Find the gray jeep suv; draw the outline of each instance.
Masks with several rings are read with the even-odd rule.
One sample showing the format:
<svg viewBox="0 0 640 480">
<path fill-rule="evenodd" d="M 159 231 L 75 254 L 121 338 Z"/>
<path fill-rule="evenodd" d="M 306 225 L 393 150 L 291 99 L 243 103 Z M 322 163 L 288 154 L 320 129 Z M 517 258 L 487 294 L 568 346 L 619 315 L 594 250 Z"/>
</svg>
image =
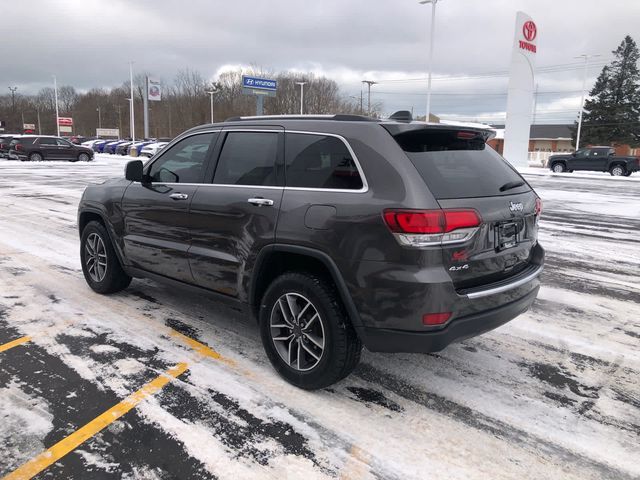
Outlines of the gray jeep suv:
<svg viewBox="0 0 640 480">
<path fill-rule="evenodd" d="M 127 163 L 124 177 L 87 187 L 79 205 L 80 256 L 86 282 L 94 291 L 107 294 L 127 288 L 132 277 L 146 277 L 196 289 L 243 308 L 257 319 L 265 351 L 276 370 L 289 382 L 305 389 L 323 388 L 347 376 L 358 364 L 362 345 L 375 352 L 435 352 L 452 343 L 500 326 L 528 309 L 536 297 L 545 253 L 536 240 L 541 200 L 519 174 L 486 143 L 492 131 L 402 120 L 377 120 L 355 115 L 234 118 L 223 123 L 200 126 L 185 132 L 145 164 L 138 160 Z"/>
</svg>

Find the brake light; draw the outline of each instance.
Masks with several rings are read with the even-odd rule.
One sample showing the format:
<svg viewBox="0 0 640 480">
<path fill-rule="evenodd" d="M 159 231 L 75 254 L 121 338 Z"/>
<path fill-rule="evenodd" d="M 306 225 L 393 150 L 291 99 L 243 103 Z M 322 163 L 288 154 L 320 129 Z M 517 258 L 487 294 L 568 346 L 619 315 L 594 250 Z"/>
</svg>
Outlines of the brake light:
<svg viewBox="0 0 640 480">
<path fill-rule="evenodd" d="M 424 325 L 428 326 L 441 325 L 445 323 L 449 320 L 451 316 L 451 312 L 443 312 L 441 313 L 432 313 L 423 315 L 422 321 Z"/>
<path fill-rule="evenodd" d="M 478 134 L 477 132 L 463 131 L 458 131 L 457 134 L 457 138 L 460 139 L 472 139 L 479 135 Z"/>
<path fill-rule="evenodd" d="M 18 143 L 18 144 L 15 145 L 15 150 L 18 151 L 22 151 L 23 149 L 23 145 Z"/>
<path fill-rule="evenodd" d="M 383 214 L 384 221 L 401 245 L 416 247 L 420 247 L 452 243 L 464 242 L 472 237 L 481 223 L 481 219 L 478 213 L 472 209 L 447 209 L 443 210 L 386 210 Z"/>
</svg>

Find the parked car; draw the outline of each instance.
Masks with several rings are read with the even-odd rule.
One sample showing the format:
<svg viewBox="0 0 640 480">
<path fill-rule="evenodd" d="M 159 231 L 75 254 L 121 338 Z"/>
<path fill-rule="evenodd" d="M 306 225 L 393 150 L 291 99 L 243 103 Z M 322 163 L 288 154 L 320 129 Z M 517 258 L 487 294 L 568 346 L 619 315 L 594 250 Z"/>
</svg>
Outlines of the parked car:
<svg viewBox="0 0 640 480">
<path fill-rule="evenodd" d="M 92 148 L 95 152 L 99 153 L 103 153 L 104 147 L 109 143 L 114 141 L 110 139 L 108 140 L 100 140 L 93 144 Z"/>
<path fill-rule="evenodd" d="M 634 172 L 640 170 L 640 158 L 632 156 L 619 156 L 615 155 L 615 149 L 607 146 L 595 146 L 581 149 L 569 155 L 553 155 L 549 157 L 548 163 L 549 167 L 553 172 L 558 173 L 578 171 L 593 171 L 608 172 L 613 176 L 629 176 Z"/>
<path fill-rule="evenodd" d="M 114 141 L 106 143 L 103 149 L 103 153 L 115 154 L 115 148 L 120 144 L 125 142 L 127 140 L 116 140 L 118 141 Z"/>
<path fill-rule="evenodd" d="M 81 143 L 81 145 L 93 149 L 93 147 L 96 143 L 104 141 L 101 139 L 91 139 L 93 140 L 88 140 Z"/>
<path fill-rule="evenodd" d="M 114 149 L 114 153 L 120 155 L 128 155 L 128 151 L 130 146 L 132 143 L 131 141 L 125 141 L 116 145 Z"/>
<path fill-rule="evenodd" d="M 169 142 L 155 142 L 150 144 L 149 144 L 142 148 L 140 152 L 140 156 L 151 158 L 152 157 L 166 146 Z"/>
<path fill-rule="evenodd" d="M 10 145 L 10 150 L 9 154 L 10 158 L 14 158 L 23 161 L 27 160 L 32 161 L 54 160 L 79 161 L 89 161 L 93 159 L 93 151 L 89 148 L 73 144 L 67 140 L 62 138 L 50 136 L 21 136 L 23 137 L 13 139 Z"/>
<path fill-rule="evenodd" d="M 146 146 L 155 142 L 148 140 L 144 140 L 146 141 L 136 142 L 130 145 L 128 149 L 129 153 L 129 155 L 139 156 L 140 156 L 141 152 L 142 149 Z M 135 155 L 134 155 L 133 151 L 135 150 Z"/>
<path fill-rule="evenodd" d="M 475 128 L 340 115 L 329 117 L 250 117 L 189 129 L 144 165 L 140 159 L 128 162 L 124 178 L 87 187 L 79 204 L 80 256 L 85 279 L 94 291 L 106 294 L 125 289 L 134 277 L 148 277 L 208 293 L 256 316 L 266 354 L 278 373 L 291 383 L 305 389 L 323 388 L 349 375 L 359 361 L 362 344 L 374 352 L 435 352 L 453 342 L 492 330 L 526 311 L 537 296 L 545 252 L 536 239 L 542 202 L 525 180 L 486 143 L 494 132 Z"/>
<path fill-rule="evenodd" d="M 12 134 L 14 135 L 4 135 L 0 136 L 0 158 L 8 158 L 9 154 L 10 144 L 13 139 L 21 137 L 23 135 Z"/>
</svg>

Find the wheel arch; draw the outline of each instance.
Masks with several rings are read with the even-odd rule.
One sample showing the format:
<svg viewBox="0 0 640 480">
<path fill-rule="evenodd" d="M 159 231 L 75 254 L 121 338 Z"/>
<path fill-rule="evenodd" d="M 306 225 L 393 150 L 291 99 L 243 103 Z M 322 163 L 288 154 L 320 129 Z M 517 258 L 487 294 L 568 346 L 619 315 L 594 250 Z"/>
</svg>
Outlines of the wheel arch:
<svg viewBox="0 0 640 480">
<path fill-rule="evenodd" d="M 331 257 L 322 251 L 307 247 L 283 244 L 273 244 L 265 247 L 261 250 L 256 260 L 251 280 L 249 292 L 249 300 L 252 313 L 258 318 L 261 298 L 274 278 L 287 271 L 304 271 L 320 275 L 333 282 L 347 312 L 349 319 L 354 327 L 359 327 L 361 323 L 359 315 L 345 281 L 336 264 Z"/>
<path fill-rule="evenodd" d="M 90 208 L 84 208 L 78 215 L 78 229 L 80 238 L 82 238 L 82 234 L 86 225 L 92 221 L 97 221 L 103 225 L 109 236 L 112 246 L 121 265 L 123 268 L 126 264 L 123 257 L 123 253 L 118 242 L 114 241 L 114 234 L 109 223 L 102 212 L 96 209 Z"/>
</svg>

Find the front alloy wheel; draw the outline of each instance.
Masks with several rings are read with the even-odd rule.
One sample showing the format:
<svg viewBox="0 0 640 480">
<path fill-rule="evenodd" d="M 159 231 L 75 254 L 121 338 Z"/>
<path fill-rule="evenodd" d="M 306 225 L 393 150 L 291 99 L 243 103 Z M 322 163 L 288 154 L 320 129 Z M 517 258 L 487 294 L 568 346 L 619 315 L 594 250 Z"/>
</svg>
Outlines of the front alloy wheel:
<svg viewBox="0 0 640 480">
<path fill-rule="evenodd" d="M 553 165 L 552 169 L 554 173 L 563 173 L 565 170 L 564 165 L 560 163 L 557 163 Z"/>
<path fill-rule="evenodd" d="M 271 337 L 277 352 L 282 360 L 292 368 L 298 371 L 308 371 L 317 366 L 323 356 L 325 345 L 325 334 L 322 320 L 316 308 L 309 299 L 299 293 L 288 293 L 283 295 L 277 300 L 272 309 L 270 319 L 270 327 Z"/>
<path fill-rule="evenodd" d="M 104 294 L 114 293 L 122 290 L 130 284 L 132 278 L 123 270 L 103 223 L 96 221 L 90 221 L 83 230 L 81 239 L 80 252 L 81 265 L 86 282 L 94 291 Z"/>
<path fill-rule="evenodd" d="M 106 276 L 107 268 L 107 257 L 106 248 L 102 239 L 97 233 L 91 233 L 87 238 L 85 245 L 86 252 L 85 257 L 86 266 L 90 277 L 96 282 L 102 282 Z"/>
</svg>

